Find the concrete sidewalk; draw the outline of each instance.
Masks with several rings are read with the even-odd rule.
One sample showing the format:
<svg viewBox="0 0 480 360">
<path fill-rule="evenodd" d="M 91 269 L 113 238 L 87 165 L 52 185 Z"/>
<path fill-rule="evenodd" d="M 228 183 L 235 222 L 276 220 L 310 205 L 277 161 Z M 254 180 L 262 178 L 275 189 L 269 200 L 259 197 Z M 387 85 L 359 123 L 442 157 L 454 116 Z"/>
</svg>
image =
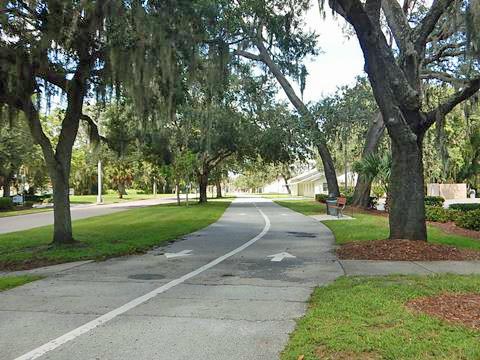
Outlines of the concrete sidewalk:
<svg viewBox="0 0 480 360">
<path fill-rule="evenodd" d="M 480 274 L 480 261 L 389 261 L 367 260 L 339 260 L 345 275 L 380 275 L 403 274 L 418 274 L 422 275 L 448 273 L 465 275 L 472 274 Z"/>
</svg>

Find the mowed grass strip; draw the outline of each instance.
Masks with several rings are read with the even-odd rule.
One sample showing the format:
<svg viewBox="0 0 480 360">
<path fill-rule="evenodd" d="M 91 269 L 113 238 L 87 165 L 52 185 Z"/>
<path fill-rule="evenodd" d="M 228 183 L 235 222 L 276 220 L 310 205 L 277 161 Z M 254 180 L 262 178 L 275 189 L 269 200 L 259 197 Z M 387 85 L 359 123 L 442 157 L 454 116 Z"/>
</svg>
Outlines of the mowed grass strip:
<svg viewBox="0 0 480 360">
<path fill-rule="evenodd" d="M 102 195 L 104 204 L 118 203 L 131 201 L 152 199 L 156 198 L 175 197 L 175 194 L 159 194 L 155 195 L 151 194 L 140 194 L 134 193 L 128 194 L 123 196 L 123 198 L 119 198 L 118 194 L 110 193 Z M 70 195 L 70 204 L 92 204 L 97 202 L 97 195 Z"/>
<path fill-rule="evenodd" d="M 325 205 L 313 200 L 275 200 L 274 202 L 280 205 L 301 213 L 305 215 L 311 215 L 326 214 L 326 207 Z"/>
<path fill-rule="evenodd" d="M 25 275 L 21 275 L 23 276 L 16 276 L 0 277 L 0 292 L 8 290 L 15 287 L 23 285 L 30 282 L 38 280 L 42 278 L 41 276 Z"/>
<path fill-rule="evenodd" d="M 225 201 L 218 201 L 203 205 L 191 204 L 187 207 L 170 204 L 134 209 L 113 214 L 85 219 L 73 222 L 74 238 L 81 243 L 73 246 L 51 246 L 53 226 L 49 226 L 18 232 L 0 235 L 0 269 L 22 269 L 67 262 L 91 259 L 99 260 L 112 257 L 143 252 L 151 248 L 162 244 L 205 227 L 218 220 L 231 202 Z"/>
<path fill-rule="evenodd" d="M 354 241 L 358 241 L 379 240 L 388 238 L 389 234 L 389 226 L 387 217 L 378 215 L 361 213 L 354 211 L 353 216 L 356 219 L 342 221 L 332 220 L 322 221 L 326 226 L 330 228 L 334 234 L 337 244 L 343 244 Z M 428 237 L 428 242 L 454 246 L 464 248 L 476 249 L 480 250 L 480 241 L 464 236 L 446 233 L 441 229 L 431 225 L 427 225 Z M 274 201 L 277 203 L 305 215 L 326 214 L 326 205 L 312 200 L 295 200 L 293 201 Z M 349 209 L 345 213 L 352 216 Z"/>
<path fill-rule="evenodd" d="M 342 277 L 329 286 L 317 288 L 312 295 L 308 312 L 297 324 L 296 330 L 291 334 L 289 342 L 281 356 L 281 360 L 298 360 L 303 354 L 305 360 L 352 359 L 480 359 L 480 332 L 463 326 L 454 324 L 423 314 L 413 312 L 405 307 L 405 302 L 418 297 L 438 295 L 444 293 L 480 293 L 480 276 L 440 275 L 442 276 L 398 276 L 376 277 Z"/>
<path fill-rule="evenodd" d="M 52 209 L 50 208 L 33 208 L 31 209 L 14 210 L 8 211 L 1 211 L 0 214 L 0 218 L 7 217 L 22 215 L 32 214 L 41 212 L 52 211 Z"/>
</svg>

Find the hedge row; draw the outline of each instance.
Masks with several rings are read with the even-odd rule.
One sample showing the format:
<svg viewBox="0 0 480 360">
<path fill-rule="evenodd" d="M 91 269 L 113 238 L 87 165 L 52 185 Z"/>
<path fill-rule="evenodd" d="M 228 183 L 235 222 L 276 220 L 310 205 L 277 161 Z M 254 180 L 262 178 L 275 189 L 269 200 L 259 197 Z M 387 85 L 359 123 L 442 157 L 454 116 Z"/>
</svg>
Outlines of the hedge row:
<svg viewBox="0 0 480 360">
<path fill-rule="evenodd" d="M 460 203 L 456 204 L 451 204 L 449 207 L 450 209 L 464 211 L 464 212 L 469 211 L 476 210 L 480 209 L 480 203 Z"/>
<path fill-rule="evenodd" d="M 463 228 L 473 230 L 480 231 L 480 208 L 478 209 L 468 211 L 464 211 L 457 209 L 445 209 L 441 207 L 431 206 L 426 206 L 426 220 L 436 222 L 440 222 L 444 223 L 450 221 L 455 222 L 456 225 Z"/>
<path fill-rule="evenodd" d="M 463 228 L 468 229 L 479 231 L 480 231 L 480 208 L 478 209 L 464 212 L 458 217 L 455 224 Z"/>
<path fill-rule="evenodd" d="M 13 206 L 13 202 L 11 198 L 9 197 L 0 197 L 0 210 L 7 210 L 12 208 Z"/>
<path fill-rule="evenodd" d="M 445 200 L 443 197 L 437 196 L 425 196 L 425 205 L 428 206 L 436 206 L 440 207 L 444 205 Z"/>
<path fill-rule="evenodd" d="M 443 223 L 451 221 L 456 221 L 459 216 L 460 216 L 462 212 L 458 210 L 446 209 L 442 207 L 434 206 L 425 206 L 426 221 L 441 222 Z"/>
<path fill-rule="evenodd" d="M 326 200 L 330 198 L 329 197 L 327 194 L 315 194 L 315 200 L 321 203 L 326 203 Z M 353 201 L 353 195 L 348 195 L 344 197 L 347 199 L 346 203 L 347 205 L 351 205 Z M 344 196 L 343 194 L 342 196 Z"/>
</svg>

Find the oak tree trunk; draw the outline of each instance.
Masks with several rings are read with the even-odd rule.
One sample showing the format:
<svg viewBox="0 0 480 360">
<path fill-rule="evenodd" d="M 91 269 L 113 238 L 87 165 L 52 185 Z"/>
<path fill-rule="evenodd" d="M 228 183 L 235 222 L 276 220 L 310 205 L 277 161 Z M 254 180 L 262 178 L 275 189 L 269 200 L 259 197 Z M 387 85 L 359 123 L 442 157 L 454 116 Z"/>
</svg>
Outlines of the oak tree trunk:
<svg viewBox="0 0 480 360">
<path fill-rule="evenodd" d="M 291 195 L 291 191 L 290 186 L 289 186 L 287 177 L 285 175 L 281 175 L 284 180 L 286 189 L 289 195 Z"/>
<path fill-rule="evenodd" d="M 357 180 L 355 188 L 352 202 L 352 206 L 360 207 L 365 209 L 369 207 L 370 201 L 371 187 L 372 183 L 364 174 L 359 174 Z"/>
<path fill-rule="evenodd" d="M 124 195 L 127 195 L 126 191 L 126 187 L 125 184 L 121 183 L 119 183 L 117 187 L 117 190 L 119 198 L 122 199 Z"/>
<path fill-rule="evenodd" d="M 72 230 L 69 194 L 69 171 L 65 167 L 58 163 L 55 167 L 49 166 L 49 170 L 52 181 L 53 189 L 54 215 L 54 225 L 53 244 L 59 245 L 66 244 L 70 244 L 74 242 Z"/>
<path fill-rule="evenodd" d="M 422 152 L 422 140 L 420 136 L 417 141 L 404 142 L 392 141 L 392 165 L 389 188 L 389 194 L 391 195 L 390 212 L 390 239 L 426 240 L 427 236 L 425 220 L 424 191 L 424 178 Z"/>
<path fill-rule="evenodd" d="M 207 201 L 207 197 L 208 177 L 208 173 L 200 173 L 202 174 L 198 174 L 199 191 L 200 191 L 199 199 L 199 203 L 206 203 Z"/>
<path fill-rule="evenodd" d="M 3 197 L 10 197 L 11 194 L 10 189 L 11 184 L 11 180 L 7 177 L 5 181 L 5 183 L 3 187 Z"/>
<path fill-rule="evenodd" d="M 266 64 L 269 69 L 276 78 L 279 83 L 292 104 L 297 110 L 306 120 L 312 133 L 313 138 L 315 138 L 315 144 L 317 148 L 323 164 L 326 179 L 328 186 L 329 196 L 334 197 L 338 197 L 340 194 L 334 164 L 330 153 L 323 138 L 323 136 L 313 115 L 308 108 L 295 92 L 289 81 L 282 72 L 277 64 L 273 60 L 262 41 L 257 41 L 256 45 L 260 53 L 260 60 Z"/>
<path fill-rule="evenodd" d="M 317 143 L 317 148 L 321 158 L 326 179 L 328 188 L 329 197 L 339 197 L 340 195 L 334 163 L 329 151 L 323 142 Z"/>
<path fill-rule="evenodd" d="M 179 180 L 177 179 L 176 181 L 175 188 L 177 203 L 177 204 L 179 207 L 181 203 L 180 194 L 180 189 Z"/>
<path fill-rule="evenodd" d="M 222 198 L 222 191 L 221 182 L 218 178 L 215 182 L 216 188 L 216 198 Z"/>
<path fill-rule="evenodd" d="M 366 139 L 362 155 L 362 159 L 376 152 L 380 141 L 384 133 L 385 125 L 382 117 L 380 113 L 378 113 L 370 125 L 369 129 L 366 136 Z M 361 173 L 358 177 L 353 196 L 352 205 L 357 207 L 366 208 L 369 206 L 372 181 L 366 176 Z"/>
</svg>

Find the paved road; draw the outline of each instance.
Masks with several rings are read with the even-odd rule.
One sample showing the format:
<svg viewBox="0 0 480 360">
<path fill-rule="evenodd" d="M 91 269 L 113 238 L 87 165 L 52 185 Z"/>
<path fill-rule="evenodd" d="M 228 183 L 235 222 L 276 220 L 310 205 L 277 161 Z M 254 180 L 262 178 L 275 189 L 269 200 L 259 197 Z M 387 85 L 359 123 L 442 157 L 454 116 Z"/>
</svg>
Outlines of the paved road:
<svg viewBox="0 0 480 360">
<path fill-rule="evenodd" d="M 50 277 L 0 294 L 0 346 L 2 359 L 164 359 L 187 360 L 196 359 L 221 360 L 252 359 L 277 359 L 295 325 L 295 321 L 306 311 L 306 303 L 314 286 L 330 282 L 344 273 L 333 255 L 333 236 L 325 226 L 313 219 L 299 214 L 263 199 L 236 199 L 218 222 L 164 248 L 156 249 L 145 255 L 119 258 L 103 262 L 85 264 Z M 276 262 L 267 256 L 287 252 L 295 257 Z M 189 256 L 168 258 L 166 254 L 178 253 L 190 249 Z"/>
<path fill-rule="evenodd" d="M 161 198 L 145 200 L 130 201 L 122 203 L 99 205 L 94 204 L 82 205 L 76 205 L 71 207 L 71 215 L 73 220 L 74 220 L 109 214 L 121 211 L 128 210 L 138 207 L 142 207 L 175 202 L 177 198 L 171 197 L 173 198 Z M 44 212 L 0 218 L 0 234 L 30 229 L 33 228 L 53 224 L 53 211 L 47 211 L 49 212 Z"/>
</svg>

